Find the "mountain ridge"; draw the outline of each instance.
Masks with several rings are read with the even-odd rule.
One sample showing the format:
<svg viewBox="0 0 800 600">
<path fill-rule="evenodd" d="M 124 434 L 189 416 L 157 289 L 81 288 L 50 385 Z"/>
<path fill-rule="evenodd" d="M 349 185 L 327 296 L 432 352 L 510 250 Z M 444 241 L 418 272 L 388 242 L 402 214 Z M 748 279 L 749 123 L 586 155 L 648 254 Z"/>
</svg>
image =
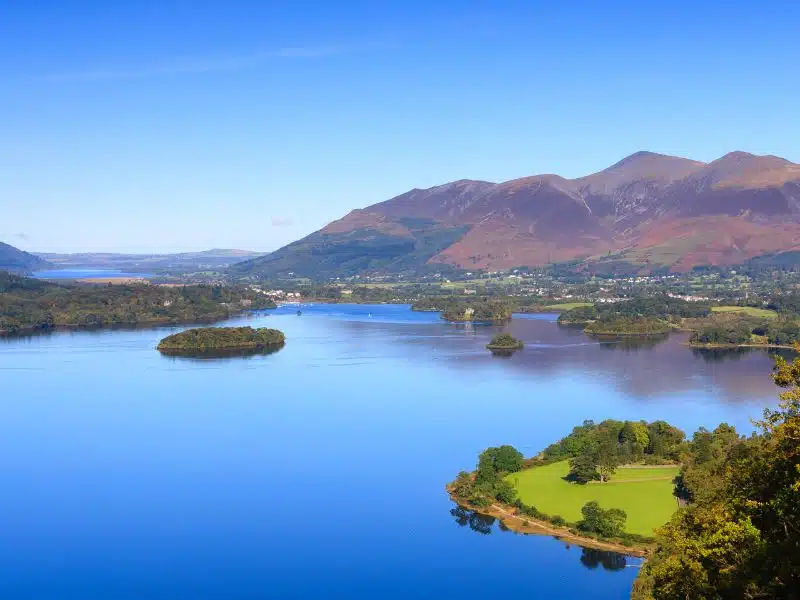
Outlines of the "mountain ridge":
<svg viewBox="0 0 800 600">
<path fill-rule="evenodd" d="M 234 265 L 232 273 L 271 277 L 289 274 L 324 277 L 418 269 L 424 271 L 448 268 L 469 269 L 498 269 L 568 262 L 624 267 L 633 272 L 658 269 L 685 270 L 701 264 L 721 265 L 736 264 L 757 256 L 800 248 L 800 166 L 780 157 L 735 151 L 708 163 L 641 150 L 596 173 L 570 180 L 554 174 L 535 175 L 498 183 L 463 179 L 424 189 L 415 188 L 383 202 L 355 210 L 318 231 L 269 255 Z"/>
<path fill-rule="evenodd" d="M 46 268 L 51 265 L 46 261 L 32 254 L 19 249 L 6 243 L 0 242 L 0 270 L 5 270 L 14 272 L 25 273 L 38 269 Z"/>
</svg>

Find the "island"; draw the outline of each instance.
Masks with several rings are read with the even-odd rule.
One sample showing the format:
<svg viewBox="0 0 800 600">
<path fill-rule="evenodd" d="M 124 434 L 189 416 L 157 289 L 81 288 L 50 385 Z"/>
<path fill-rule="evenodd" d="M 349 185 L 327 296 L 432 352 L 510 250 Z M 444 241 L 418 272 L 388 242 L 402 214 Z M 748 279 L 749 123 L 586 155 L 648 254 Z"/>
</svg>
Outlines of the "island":
<svg viewBox="0 0 800 600">
<path fill-rule="evenodd" d="M 584 333 L 595 336 L 612 336 L 616 337 L 635 336 L 649 336 L 662 335 L 667 333 L 673 328 L 668 322 L 654 317 L 644 317 L 615 315 L 604 318 L 599 318 L 586 324 L 584 328 Z"/>
<path fill-rule="evenodd" d="M 504 324 L 511 320 L 513 309 L 512 303 L 501 300 L 490 300 L 480 300 L 475 302 L 459 301 L 448 304 L 441 315 L 444 320 L 457 323 L 462 322 L 466 322 L 492 324 Z"/>
<path fill-rule="evenodd" d="M 515 338 L 509 333 L 500 333 L 492 338 L 489 344 L 485 345 L 494 355 L 509 356 L 515 351 L 520 350 L 524 347 L 524 343 L 522 341 Z"/>
<path fill-rule="evenodd" d="M 180 355 L 216 357 L 265 353 L 276 351 L 285 345 L 285 337 L 282 331 L 268 328 L 236 327 L 209 327 L 191 329 L 168 336 L 160 341 L 157 348 L 160 352 L 170 355 Z"/>
</svg>

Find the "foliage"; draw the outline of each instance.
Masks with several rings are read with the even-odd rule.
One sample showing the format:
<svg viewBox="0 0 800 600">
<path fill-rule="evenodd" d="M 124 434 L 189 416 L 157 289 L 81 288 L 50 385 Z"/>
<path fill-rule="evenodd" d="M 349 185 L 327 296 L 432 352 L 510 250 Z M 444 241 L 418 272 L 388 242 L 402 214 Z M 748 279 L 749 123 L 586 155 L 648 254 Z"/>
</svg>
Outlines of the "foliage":
<svg viewBox="0 0 800 600">
<path fill-rule="evenodd" d="M 713 324 L 693 333 L 690 338 L 690 343 L 700 345 L 704 344 L 713 345 L 736 345 L 750 343 L 752 335 L 752 330 L 746 323 L 740 322 L 734 322 L 732 323 L 725 323 Z"/>
<path fill-rule="evenodd" d="M 525 346 L 522 341 L 515 338 L 509 333 L 502 333 L 493 337 L 489 344 L 487 346 L 488 349 L 508 349 L 510 350 L 521 349 Z"/>
<path fill-rule="evenodd" d="M 588 306 L 579 306 L 561 313 L 558 318 L 558 322 L 564 324 L 586 324 L 596 319 L 598 313 L 596 308 L 593 304 Z"/>
<path fill-rule="evenodd" d="M 466 322 L 505 323 L 511 319 L 514 307 L 512 303 L 506 300 L 496 299 L 483 299 L 472 302 L 468 301 L 460 301 L 451 303 L 447 305 L 442 313 L 442 318 L 449 321 L 456 322 Z"/>
<path fill-rule="evenodd" d="M 670 600 L 681 598 L 796 598 L 800 583 L 800 358 L 790 363 L 778 357 L 773 377 L 777 385 L 786 389 L 777 409 L 766 409 L 762 420 L 757 423 L 759 433 L 748 438 L 740 437 L 732 427 L 724 424 L 711 431 L 698 431 L 686 453 L 676 492 L 690 502 L 658 533 L 659 548 L 643 568 L 634 590 L 634 597 Z"/>
<path fill-rule="evenodd" d="M 168 336 L 159 343 L 157 349 L 162 351 L 179 350 L 194 350 L 201 351 L 206 350 L 280 348 L 285 344 L 285 336 L 281 331 L 269 328 L 235 327 L 208 327 L 191 329 Z"/>
<path fill-rule="evenodd" d="M 618 536 L 623 533 L 627 517 L 626 512 L 618 508 L 602 509 L 597 501 L 590 501 L 585 504 L 581 511 L 583 518 L 578 524 L 578 529 L 585 532 L 594 533 L 606 538 L 613 538 Z"/>
<path fill-rule="evenodd" d="M 613 476 L 617 466 L 626 463 L 646 461 L 655 462 L 670 462 L 678 459 L 681 444 L 684 438 L 683 432 L 663 421 L 656 421 L 649 424 L 642 422 L 607 420 L 597 424 L 590 420 L 574 428 L 570 434 L 558 442 L 547 447 L 542 453 L 542 457 L 545 462 L 569 458 L 571 467 L 569 477 L 572 481 L 583 484 L 595 480 L 607 481 Z"/>
<path fill-rule="evenodd" d="M 35 280 L 0 272 L 0 332 L 30 331 L 60 326 L 79 327 L 118 325 L 191 323 L 221 320 L 244 310 L 274 308 L 275 304 L 266 296 L 244 287 L 213 285 L 192 285 L 173 287 L 146 284 L 102 286 L 59 285 Z"/>
<path fill-rule="evenodd" d="M 660 335 L 668 332 L 672 329 L 668 323 L 657 318 L 652 317 L 632 316 L 612 314 L 602 314 L 594 321 L 587 324 L 584 330 L 586 333 L 596 335 Z"/>
<path fill-rule="evenodd" d="M 476 506 L 488 506 L 493 499 L 508 504 L 513 502 L 516 496 L 516 490 L 512 484 L 504 479 L 505 475 L 518 471 L 522 468 L 524 458 L 522 454 L 512 446 L 508 445 L 488 448 L 480 454 L 477 468 L 474 477 L 462 471 L 451 485 L 451 491 L 458 497 L 466 500 Z"/>
</svg>

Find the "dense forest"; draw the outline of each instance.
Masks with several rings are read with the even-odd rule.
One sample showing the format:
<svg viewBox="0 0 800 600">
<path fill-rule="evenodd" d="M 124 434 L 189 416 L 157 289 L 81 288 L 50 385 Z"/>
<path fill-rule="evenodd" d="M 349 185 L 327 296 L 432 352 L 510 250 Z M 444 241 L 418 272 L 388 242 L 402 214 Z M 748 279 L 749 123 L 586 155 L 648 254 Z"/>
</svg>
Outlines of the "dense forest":
<svg viewBox="0 0 800 600">
<path fill-rule="evenodd" d="M 699 430 L 682 455 L 682 468 L 675 492 L 689 504 L 658 532 L 656 551 L 645 564 L 634 587 L 634 599 L 678 600 L 690 598 L 747 599 L 770 598 L 797 599 L 800 588 L 800 360 L 789 363 L 778 357 L 773 377 L 777 385 L 786 389 L 777 409 L 766 409 L 755 434 L 745 438 L 728 425 L 721 425 L 713 431 Z"/>
<path fill-rule="evenodd" d="M 192 351 L 248 349 L 279 349 L 285 344 L 285 336 L 280 330 L 266 328 L 238 327 L 206 327 L 186 330 L 166 337 L 158 344 L 157 349 L 161 351 Z"/>
<path fill-rule="evenodd" d="M 670 464 L 678 461 L 685 437 L 684 432 L 664 421 L 645 422 L 608 420 L 596 423 L 590 420 L 574 428 L 570 434 L 558 442 L 547 447 L 541 454 L 539 465 L 566 459 L 570 460 L 570 472 L 568 477 L 576 483 L 584 484 L 594 480 L 607 481 L 612 478 L 618 466 L 630 463 L 659 464 Z"/>
<path fill-rule="evenodd" d="M 697 319 L 711 316 L 711 305 L 707 302 L 692 302 L 662 294 L 658 294 L 618 302 L 577 307 L 561 314 L 558 320 L 560 324 L 577 325 L 584 325 L 586 333 L 597 335 L 654 335 L 666 333 L 681 319 Z"/>
<path fill-rule="evenodd" d="M 448 304 L 442 312 L 442 318 L 452 322 L 476 322 L 501 324 L 510 320 L 515 306 L 507 300 L 487 298 L 474 301 L 457 301 Z"/>
<path fill-rule="evenodd" d="M 800 322 L 794 317 L 785 313 L 776 319 L 763 319 L 743 317 L 732 320 L 717 319 L 713 320 L 693 333 L 689 342 L 696 345 L 745 345 L 754 344 L 759 345 L 790 346 L 800 341 Z"/>
<path fill-rule="evenodd" d="M 651 317 L 614 315 L 604 315 L 587 324 L 584 329 L 585 333 L 595 335 L 613 335 L 617 336 L 634 335 L 658 335 L 666 333 L 671 330 L 670 324 L 660 319 Z"/>
<path fill-rule="evenodd" d="M 510 333 L 505 332 L 494 336 L 486 347 L 491 350 L 518 350 L 524 348 L 524 343 L 511 335 Z"/>
<path fill-rule="evenodd" d="M 93 327 L 113 325 L 208 322 L 223 319 L 242 310 L 274 308 L 274 303 L 264 295 L 243 287 L 211 285 L 163 286 L 145 284 L 102 286 L 80 285 L 60 285 L 18 276 L 0 271 L 0 333 L 14 333 L 47 329 L 60 326 L 75 327 Z"/>
</svg>

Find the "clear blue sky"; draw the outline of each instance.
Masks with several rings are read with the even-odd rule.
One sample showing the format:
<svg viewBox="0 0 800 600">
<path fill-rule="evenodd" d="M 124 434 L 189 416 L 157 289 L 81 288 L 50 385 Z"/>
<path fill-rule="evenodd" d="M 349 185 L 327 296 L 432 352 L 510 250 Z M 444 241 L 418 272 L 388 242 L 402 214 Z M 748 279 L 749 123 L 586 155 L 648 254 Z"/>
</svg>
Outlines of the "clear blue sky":
<svg viewBox="0 0 800 600">
<path fill-rule="evenodd" d="M 709 160 L 736 149 L 775 154 L 800 163 L 800 3 L 794 2 L 644 2 L 480 2 L 450 1 L 357 2 L 59 1 L 1 0 L 0 13 L 0 239 L 32 251 L 177 251 L 224 247 L 270 250 L 301 237 L 353 209 L 381 201 L 414 187 L 426 187 L 461 178 L 501 180 L 543 172 L 577 176 L 596 171 L 641 148 Z"/>
</svg>

